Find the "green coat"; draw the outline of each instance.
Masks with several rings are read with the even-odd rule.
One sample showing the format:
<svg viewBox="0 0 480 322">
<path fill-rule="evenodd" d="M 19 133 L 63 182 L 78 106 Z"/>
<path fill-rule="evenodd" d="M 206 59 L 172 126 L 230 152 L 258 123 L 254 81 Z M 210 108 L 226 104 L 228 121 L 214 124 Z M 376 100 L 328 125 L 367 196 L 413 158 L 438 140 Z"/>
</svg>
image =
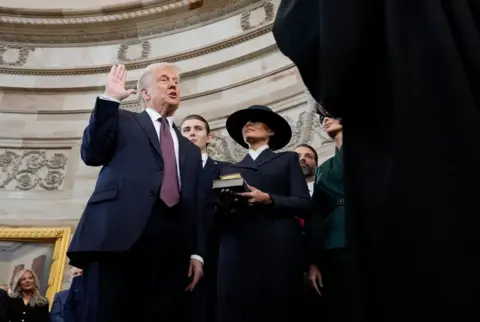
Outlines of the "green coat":
<svg viewBox="0 0 480 322">
<path fill-rule="evenodd" d="M 336 149 L 336 154 L 317 168 L 315 178 L 314 192 L 312 197 L 313 201 L 313 213 L 307 226 L 307 234 L 310 234 L 309 241 L 310 245 L 310 249 L 314 258 L 318 257 L 320 252 L 325 250 L 342 248 L 346 247 L 345 226 L 344 193 L 343 168 L 343 154 L 342 150 Z"/>
</svg>

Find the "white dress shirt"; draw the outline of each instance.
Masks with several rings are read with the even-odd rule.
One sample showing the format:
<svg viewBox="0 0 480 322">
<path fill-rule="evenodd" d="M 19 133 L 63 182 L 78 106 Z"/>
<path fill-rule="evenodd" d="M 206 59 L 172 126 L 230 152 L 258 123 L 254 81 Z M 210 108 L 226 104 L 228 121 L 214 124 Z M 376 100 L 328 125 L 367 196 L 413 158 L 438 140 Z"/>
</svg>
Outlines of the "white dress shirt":
<svg viewBox="0 0 480 322">
<path fill-rule="evenodd" d="M 202 160 L 202 164 L 203 168 L 204 168 L 208 159 L 208 155 L 207 153 L 203 153 L 201 154 Z"/>
<path fill-rule="evenodd" d="M 312 196 L 314 191 L 314 182 L 316 181 L 312 180 L 311 182 L 307 182 L 308 189 L 310 194 L 310 196 Z"/>
<path fill-rule="evenodd" d="M 170 127 L 170 131 L 173 140 L 177 169 L 179 188 L 181 188 L 181 180 L 179 158 L 179 143 L 177 134 L 173 127 L 173 117 L 167 117 L 168 122 Z M 160 128 L 161 124 L 159 120 L 162 116 L 156 111 L 151 108 L 147 107 L 146 110 L 147 114 L 149 115 L 151 119 L 159 140 L 160 140 Z M 100 95 L 99 98 L 105 100 L 117 102 L 119 103 L 119 101 L 111 97 L 104 95 Z M 191 255 L 191 259 L 195 259 L 200 261 L 203 265 L 204 262 L 202 257 L 198 255 Z"/>
<path fill-rule="evenodd" d="M 257 160 L 255 159 L 265 150 L 269 148 L 268 144 L 260 147 L 256 150 L 249 149 L 248 152 L 250 156 L 253 160 Z"/>
</svg>

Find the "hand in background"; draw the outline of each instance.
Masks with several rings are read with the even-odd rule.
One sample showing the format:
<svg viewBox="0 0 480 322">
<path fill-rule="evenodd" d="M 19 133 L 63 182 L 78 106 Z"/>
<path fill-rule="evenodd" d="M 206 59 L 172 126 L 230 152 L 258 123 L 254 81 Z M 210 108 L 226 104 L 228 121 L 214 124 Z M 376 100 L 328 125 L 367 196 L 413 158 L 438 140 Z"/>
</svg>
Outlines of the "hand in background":
<svg viewBox="0 0 480 322">
<path fill-rule="evenodd" d="M 323 288 L 323 284 L 322 277 L 321 273 L 319 269 L 316 265 L 310 265 L 309 270 L 308 277 L 311 285 L 316 291 L 320 296 L 322 295 L 320 289 Z"/>
<path fill-rule="evenodd" d="M 191 259 L 189 268 L 188 273 L 188 278 L 192 279 L 191 283 L 186 287 L 185 291 L 193 291 L 196 286 L 202 277 L 203 275 L 203 265 L 199 260 L 195 259 Z"/>
<path fill-rule="evenodd" d="M 126 81 L 127 73 L 124 65 L 113 65 L 108 75 L 107 80 L 105 91 L 105 95 L 112 98 L 116 99 L 120 101 L 128 97 L 136 92 L 134 89 L 126 89 Z"/>
</svg>

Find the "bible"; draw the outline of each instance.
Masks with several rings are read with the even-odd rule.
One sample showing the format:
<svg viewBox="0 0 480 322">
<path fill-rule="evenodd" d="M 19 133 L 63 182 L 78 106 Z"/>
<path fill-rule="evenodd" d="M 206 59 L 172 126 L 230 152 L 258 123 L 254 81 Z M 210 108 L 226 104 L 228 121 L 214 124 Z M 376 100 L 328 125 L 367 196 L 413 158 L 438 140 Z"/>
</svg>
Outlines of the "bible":
<svg viewBox="0 0 480 322">
<path fill-rule="evenodd" d="M 220 190 L 227 189 L 233 192 L 248 192 L 249 190 L 247 183 L 239 173 L 234 173 L 236 174 L 231 174 L 223 176 L 222 176 L 218 179 L 213 181 L 213 190 Z"/>
</svg>

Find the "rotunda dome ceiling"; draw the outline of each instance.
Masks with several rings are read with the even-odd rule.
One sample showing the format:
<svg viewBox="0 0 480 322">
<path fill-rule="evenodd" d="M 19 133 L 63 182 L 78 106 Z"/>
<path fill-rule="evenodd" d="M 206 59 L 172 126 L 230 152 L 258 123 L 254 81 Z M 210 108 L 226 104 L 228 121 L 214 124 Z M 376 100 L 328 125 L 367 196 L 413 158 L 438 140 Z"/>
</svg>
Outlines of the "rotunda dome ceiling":
<svg viewBox="0 0 480 322">
<path fill-rule="evenodd" d="M 169 2 L 164 0 L 157 1 L 153 0 L 140 1 L 138 0 L 84 0 L 80 1 L 76 0 L 51 0 L 47 1 L 25 0 L 2 0 L 2 6 L 5 7 L 23 9 L 44 9 L 49 10 L 53 9 L 64 10 L 74 10 L 97 9 L 105 7 L 117 7 L 119 6 L 140 3 L 148 4 L 150 2 Z"/>
<path fill-rule="evenodd" d="M 163 34 L 173 33 L 203 25 L 237 14 L 249 6 L 261 2 L 261 0 L 120 0 L 84 0 L 80 1 L 68 0 L 35 1 L 31 0 L 3 0 L 0 9 L 0 43 L 15 45 L 27 44 L 58 47 L 63 46 L 93 45 L 101 43 L 115 42 L 143 37 L 153 38 Z"/>
</svg>

